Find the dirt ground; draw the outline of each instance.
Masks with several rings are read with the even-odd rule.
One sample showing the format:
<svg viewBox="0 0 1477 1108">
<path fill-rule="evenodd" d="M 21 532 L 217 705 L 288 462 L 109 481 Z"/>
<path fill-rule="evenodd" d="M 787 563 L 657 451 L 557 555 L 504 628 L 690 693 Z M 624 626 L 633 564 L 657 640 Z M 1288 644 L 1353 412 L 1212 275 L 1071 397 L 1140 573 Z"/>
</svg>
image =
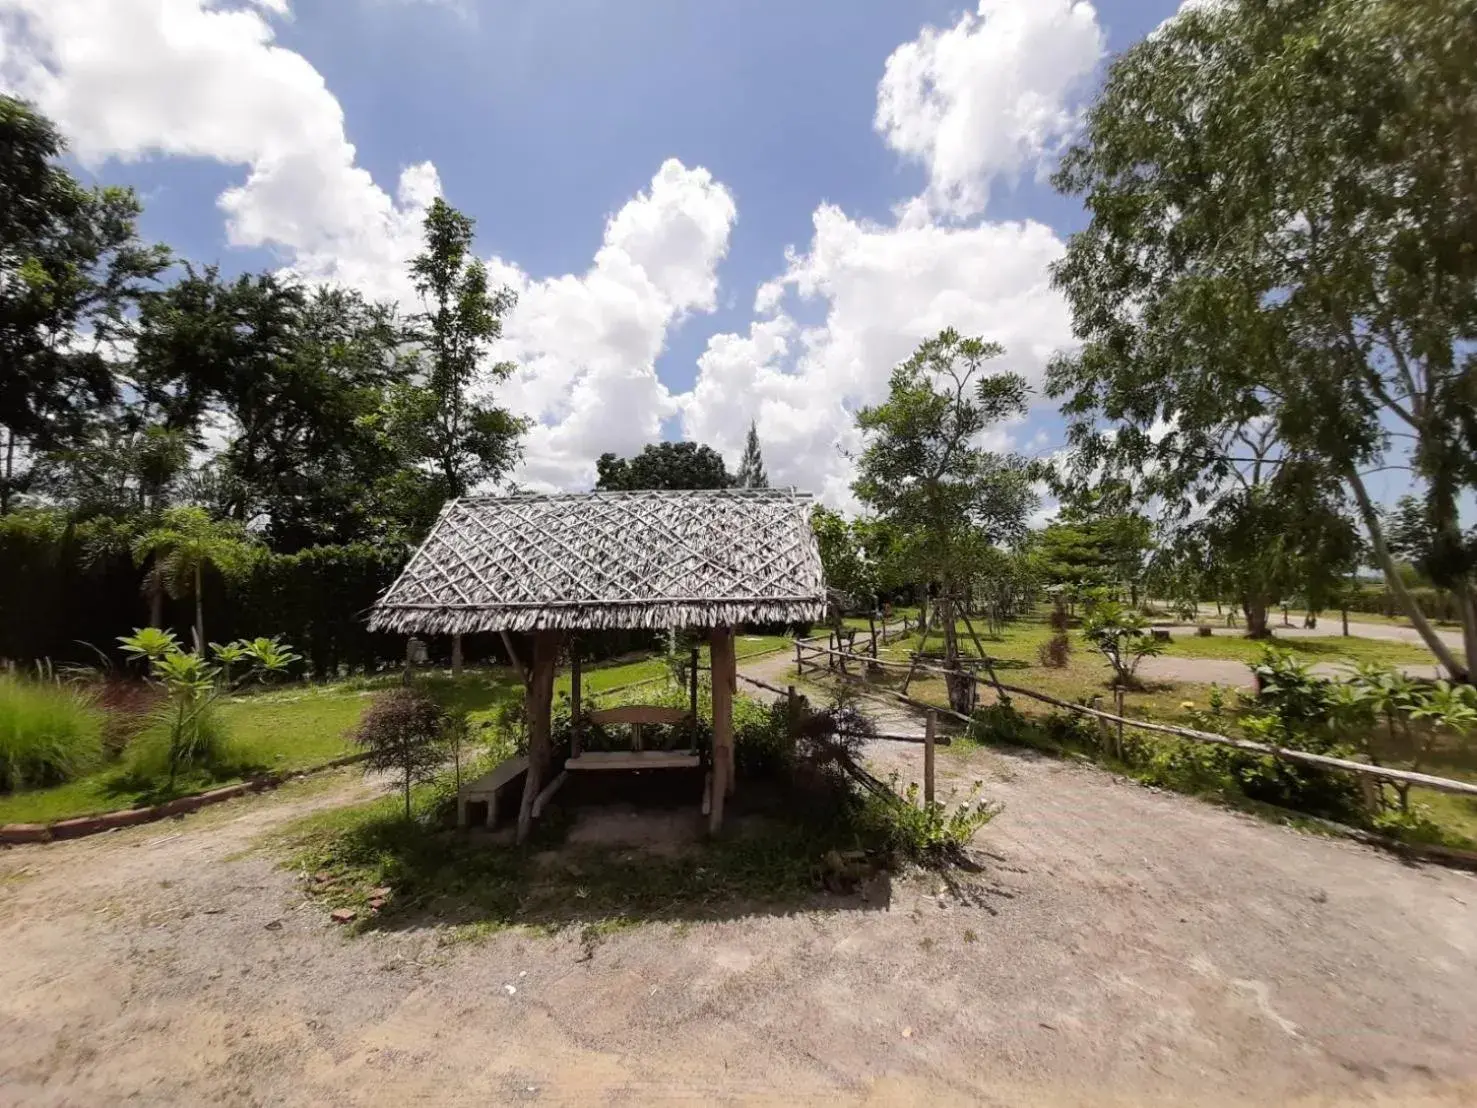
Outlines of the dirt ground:
<svg viewBox="0 0 1477 1108">
<path fill-rule="evenodd" d="M 461 1104 L 547 1103 L 1262 1104 L 1459 1104 L 1477 1099 L 1477 877 L 1407 864 L 1351 843 L 1312 836 L 1118 780 L 1095 767 L 982 751 L 939 758 L 946 785 L 979 779 L 1007 808 L 977 839 L 984 871 L 961 897 L 932 879 L 899 880 L 875 906 L 645 925 L 585 943 L 576 929 L 454 942 L 434 927 L 346 936 L 259 845 L 264 832 L 304 812 L 364 795 L 364 781 L 348 772 L 322 785 L 237 801 L 183 820 L 0 854 L 0 1104 Z M 920 747 L 878 742 L 874 761 L 917 775 Z"/>
</svg>

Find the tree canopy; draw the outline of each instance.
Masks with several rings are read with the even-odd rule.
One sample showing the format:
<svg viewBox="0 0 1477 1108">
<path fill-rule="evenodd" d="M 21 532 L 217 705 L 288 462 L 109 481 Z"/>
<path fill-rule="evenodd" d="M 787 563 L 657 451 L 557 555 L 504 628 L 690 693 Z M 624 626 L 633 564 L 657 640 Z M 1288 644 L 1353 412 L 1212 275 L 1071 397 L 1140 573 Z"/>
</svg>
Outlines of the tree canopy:
<svg viewBox="0 0 1477 1108">
<path fill-rule="evenodd" d="M 767 488 L 769 484 L 763 463 L 756 423 L 752 421 L 746 439 L 745 447 L 735 479 L 736 486 L 742 488 Z"/>
<path fill-rule="evenodd" d="M 0 94 L 0 431 L 0 513 L 6 512 L 31 485 L 33 463 L 47 452 L 71 448 L 86 440 L 95 409 L 112 401 L 117 388 L 108 366 L 109 343 L 120 335 L 127 311 L 170 261 L 167 248 L 143 244 L 135 228 L 141 205 L 131 190 L 112 187 L 84 188 L 59 162 L 65 144 L 53 125 L 20 100 Z"/>
<path fill-rule="evenodd" d="M 1072 239 L 1054 277 L 1068 298 L 1082 348 L 1052 366 L 1048 392 L 1063 399 L 1078 480 L 1127 480 L 1140 498 L 1183 520 L 1219 497 L 1253 461 L 1246 440 L 1268 429 L 1276 450 L 1259 459 L 1267 467 L 1324 467 L 1355 503 L 1392 588 L 1445 667 L 1465 673 L 1397 581 L 1366 480 L 1369 471 L 1409 461 L 1449 573 L 1465 600 L 1468 656 L 1477 656 L 1477 611 L 1472 602 L 1473 549 L 1463 540 L 1456 505 L 1477 483 L 1477 395 L 1473 343 L 1477 331 L 1477 48 L 1477 5 L 1471 0 L 1284 0 L 1203 5 L 1183 12 L 1115 60 L 1080 142 L 1067 154 L 1056 180 L 1060 190 L 1084 198 L 1092 222 Z"/>
<path fill-rule="evenodd" d="M 985 372 L 987 363 L 1004 352 L 998 344 L 946 330 L 926 341 L 891 373 L 887 400 L 858 412 L 857 423 L 865 438 L 853 490 L 896 535 L 894 556 L 907 563 L 920 587 L 936 583 L 940 589 L 940 619 L 949 665 L 958 661 L 954 616 L 979 563 L 999 544 L 1019 541 L 1039 500 L 1033 486 L 1035 470 L 1024 458 L 991 452 L 979 444 L 982 434 L 995 423 L 1026 412 L 1027 384 L 1018 374 Z M 950 687 L 957 709 L 962 690 Z"/>
<path fill-rule="evenodd" d="M 662 442 L 647 445 L 634 458 L 622 459 L 611 453 L 602 454 L 597 461 L 597 489 L 614 491 L 719 489 L 733 487 L 734 479 L 727 471 L 721 455 L 710 447 L 692 442 Z"/>
</svg>

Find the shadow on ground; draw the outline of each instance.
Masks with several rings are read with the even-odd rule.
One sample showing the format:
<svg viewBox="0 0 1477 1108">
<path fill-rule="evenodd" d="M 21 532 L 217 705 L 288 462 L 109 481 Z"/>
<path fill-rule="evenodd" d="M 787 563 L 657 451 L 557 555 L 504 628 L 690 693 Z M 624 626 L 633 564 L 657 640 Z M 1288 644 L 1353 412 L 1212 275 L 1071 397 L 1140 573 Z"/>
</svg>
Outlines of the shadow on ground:
<svg viewBox="0 0 1477 1108">
<path fill-rule="evenodd" d="M 865 850 L 845 819 L 828 818 L 821 793 L 810 810 L 798 810 L 793 794 L 762 783 L 744 783 L 733 800 L 721 836 L 710 838 L 698 804 L 701 776 L 677 772 L 602 774 L 572 780 L 542 817 L 527 845 L 514 845 L 512 828 L 457 830 L 421 819 L 407 821 L 392 800 L 312 817 L 286 835 L 291 865 L 302 872 L 309 891 L 331 908 L 352 910 L 355 928 L 393 930 L 446 926 L 489 931 L 511 926 L 612 929 L 644 922 L 718 920 L 822 910 L 886 910 L 892 900 L 891 878 L 881 859 Z"/>
</svg>

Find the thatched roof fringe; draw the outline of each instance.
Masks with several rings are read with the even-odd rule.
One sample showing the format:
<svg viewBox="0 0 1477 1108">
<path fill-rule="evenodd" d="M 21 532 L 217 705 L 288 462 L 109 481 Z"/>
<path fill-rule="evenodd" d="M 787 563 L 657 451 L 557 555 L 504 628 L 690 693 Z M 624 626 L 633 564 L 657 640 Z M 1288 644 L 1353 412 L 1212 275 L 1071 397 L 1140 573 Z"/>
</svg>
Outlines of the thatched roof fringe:
<svg viewBox="0 0 1477 1108">
<path fill-rule="evenodd" d="M 781 604 L 652 604 L 641 606 L 568 605 L 553 609 L 526 608 L 460 609 L 431 610 L 411 609 L 376 611 L 370 618 L 371 631 L 432 634 L 459 634 L 498 630 L 520 631 L 570 629 L 586 630 L 665 629 L 671 627 L 699 628 L 761 623 L 813 623 L 825 618 L 824 604 L 793 602 Z"/>
<path fill-rule="evenodd" d="M 817 544 L 809 525 L 810 497 L 787 490 L 723 490 L 465 498 L 447 503 L 423 546 L 371 613 L 370 628 L 381 631 L 443 633 L 501 630 L 702 627 L 759 622 L 805 622 L 824 618 L 825 592 Z"/>
</svg>

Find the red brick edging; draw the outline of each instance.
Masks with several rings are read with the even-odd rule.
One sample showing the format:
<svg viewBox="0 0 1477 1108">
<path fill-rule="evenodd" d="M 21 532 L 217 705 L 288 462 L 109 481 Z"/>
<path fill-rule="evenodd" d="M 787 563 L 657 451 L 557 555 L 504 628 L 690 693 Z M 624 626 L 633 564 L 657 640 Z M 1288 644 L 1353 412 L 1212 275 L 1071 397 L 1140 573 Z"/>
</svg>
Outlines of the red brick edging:
<svg viewBox="0 0 1477 1108">
<path fill-rule="evenodd" d="M 361 753 L 345 756 L 304 770 L 266 774 L 247 781 L 177 798 L 158 805 L 62 820 L 47 824 L 9 824 L 0 826 L 0 844 L 40 843 L 80 837 L 184 814 L 246 794 L 276 788 L 286 781 L 363 761 L 366 755 Z"/>
</svg>

